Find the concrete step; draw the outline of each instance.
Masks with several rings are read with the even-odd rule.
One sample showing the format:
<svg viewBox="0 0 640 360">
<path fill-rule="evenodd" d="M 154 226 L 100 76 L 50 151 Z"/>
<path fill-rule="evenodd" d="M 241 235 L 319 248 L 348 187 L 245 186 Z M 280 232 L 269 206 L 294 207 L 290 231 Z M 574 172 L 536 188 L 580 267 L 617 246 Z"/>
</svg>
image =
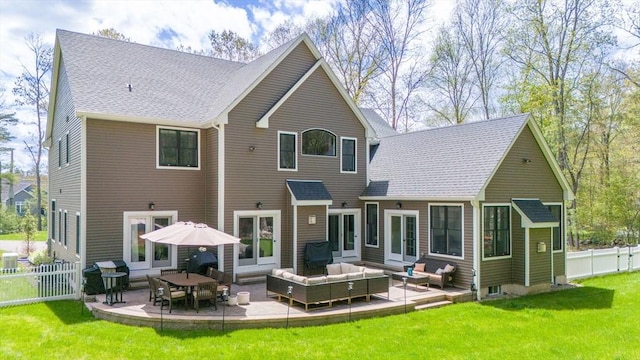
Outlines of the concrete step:
<svg viewBox="0 0 640 360">
<path fill-rule="evenodd" d="M 415 310 L 423 310 L 437 308 L 453 304 L 453 302 L 445 300 L 443 301 L 432 302 L 428 303 L 422 304 L 415 306 Z"/>
<path fill-rule="evenodd" d="M 238 274 L 236 279 L 236 283 L 239 285 L 244 285 L 261 283 L 265 283 L 266 281 L 266 276 L 262 274 L 246 275 L 242 275 Z"/>
</svg>

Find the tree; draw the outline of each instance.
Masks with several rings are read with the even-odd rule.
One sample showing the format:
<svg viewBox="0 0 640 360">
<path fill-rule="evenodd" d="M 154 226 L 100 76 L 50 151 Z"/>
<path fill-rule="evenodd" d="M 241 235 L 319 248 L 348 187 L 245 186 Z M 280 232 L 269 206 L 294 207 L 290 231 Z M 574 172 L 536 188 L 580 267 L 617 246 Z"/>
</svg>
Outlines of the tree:
<svg viewBox="0 0 640 360">
<path fill-rule="evenodd" d="M 505 48 L 508 57 L 519 70 L 519 78 L 515 82 L 518 86 L 510 96 L 518 99 L 519 104 L 525 103 L 542 128 L 561 168 L 569 179 L 573 192 L 577 194 L 589 150 L 590 132 L 593 117 L 589 107 L 582 106 L 586 100 L 577 90 L 582 86 L 589 86 L 589 75 L 597 72 L 610 48 L 615 42 L 607 28 L 611 26 L 611 15 L 608 3 L 595 0 L 569 0 L 563 1 L 542 0 L 533 2 L 525 2 L 516 4 L 512 12 L 514 23 L 519 24 L 510 32 Z M 575 200 L 571 207 L 575 209 L 577 205 Z M 521 96 L 526 92 L 529 96 Z"/>
<path fill-rule="evenodd" d="M 123 34 L 117 31 L 113 28 L 106 28 L 99 30 L 96 32 L 92 34 L 95 35 L 103 37 L 122 41 L 131 42 L 131 39 Z"/>
<path fill-rule="evenodd" d="M 425 19 L 424 14 L 426 7 L 426 0 L 371 0 L 371 7 L 372 16 L 370 20 L 374 29 L 379 33 L 382 49 L 382 59 L 379 66 L 382 70 L 381 75 L 375 79 L 375 88 L 371 91 L 376 94 L 367 98 L 384 115 L 394 129 L 398 129 L 402 121 L 404 131 L 408 131 L 411 125 L 410 109 L 415 103 L 417 91 L 423 86 L 428 72 L 421 66 L 425 62 L 423 54 L 419 51 L 417 38 L 422 32 Z"/>
<path fill-rule="evenodd" d="M 9 131 L 8 125 L 16 125 L 18 121 L 15 117 L 15 113 L 11 113 L 5 112 L 5 106 L 3 98 L 4 93 L 4 89 L 0 89 L 0 157 L 3 152 L 13 152 L 13 149 L 4 145 L 14 138 Z M 13 164 L 11 164 L 10 170 L 7 174 L 3 172 L 3 165 L 0 160 L 0 194 L 2 193 L 2 181 L 4 180 L 13 183 L 16 179 L 13 173 Z M 4 203 L 0 195 L 0 209 Z M 13 158 L 13 153 L 12 154 L 12 160 Z"/>
<path fill-rule="evenodd" d="M 259 53 L 256 45 L 255 45 L 249 40 L 242 37 L 238 34 L 230 30 L 225 30 L 220 33 L 213 30 L 208 35 L 212 48 L 212 56 L 232 61 L 244 62 L 248 62 L 259 56 Z"/>
<path fill-rule="evenodd" d="M 49 46 L 43 43 L 40 35 L 32 33 L 25 38 L 26 43 L 31 51 L 34 58 L 33 68 L 29 68 L 23 64 L 23 72 L 16 80 L 13 92 L 16 97 L 16 103 L 21 106 L 25 105 L 35 107 L 36 122 L 27 122 L 28 125 L 35 126 L 35 133 L 32 138 L 33 142 L 31 144 L 24 142 L 34 164 L 36 175 L 37 199 L 37 207 L 42 208 L 41 169 L 41 161 L 45 150 L 43 145 L 45 134 L 45 120 L 48 107 L 49 91 L 47 86 L 53 64 L 52 54 L 54 50 Z M 38 230 L 42 230 L 42 216 L 38 216 Z"/>
<path fill-rule="evenodd" d="M 473 85 L 477 92 L 482 107 L 483 119 L 490 119 L 496 112 L 492 94 L 496 89 L 496 84 L 500 76 L 500 68 L 503 62 L 500 52 L 507 18 L 504 0 L 464 0 L 457 5 L 454 11 L 454 17 L 452 26 L 455 30 L 455 34 L 459 37 L 463 49 L 472 65 L 474 74 Z"/>
<path fill-rule="evenodd" d="M 464 50 L 463 44 L 455 29 L 451 29 L 444 26 L 439 30 L 431 59 L 431 72 L 427 82 L 430 93 L 430 99 L 427 106 L 436 113 L 437 117 L 444 120 L 449 124 L 460 124 L 466 120 L 477 99 L 472 92 L 473 63 Z"/>
</svg>

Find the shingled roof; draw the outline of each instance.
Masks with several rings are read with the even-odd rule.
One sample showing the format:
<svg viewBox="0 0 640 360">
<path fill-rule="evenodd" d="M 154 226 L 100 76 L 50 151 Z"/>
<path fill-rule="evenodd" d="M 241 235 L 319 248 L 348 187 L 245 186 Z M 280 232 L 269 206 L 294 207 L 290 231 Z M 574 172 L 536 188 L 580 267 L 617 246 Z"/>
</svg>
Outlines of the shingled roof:
<svg viewBox="0 0 640 360">
<path fill-rule="evenodd" d="M 379 146 L 369 166 L 370 183 L 362 195 L 365 198 L 422 199 L 448 199 L 469 200 L 476 199 L 528 121 L 528 114 L 514 116 L 396 135 L 382 138 Z"/>
</svg>

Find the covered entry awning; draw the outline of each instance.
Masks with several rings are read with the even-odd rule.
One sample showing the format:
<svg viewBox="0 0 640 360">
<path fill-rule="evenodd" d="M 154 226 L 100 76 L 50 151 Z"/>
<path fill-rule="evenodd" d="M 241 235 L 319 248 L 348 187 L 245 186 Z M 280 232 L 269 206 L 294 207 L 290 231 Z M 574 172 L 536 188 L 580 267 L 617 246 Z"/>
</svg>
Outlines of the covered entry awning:
<svg viewBox="0 0 640 360">
<path fill-rule="evenodd" d="M 286 180 L 287 187 L 292 197 L 291 205 L 298 206 L 332 205 L 332 199 L 331 195 L 321 180 Z"/>
<path fill-rule="evenodd" d="M 549 211 L 549 209 L 538 199 L 514 199 L 512 202 L 513 206 L 521 216 L 521 226 L 524 228 L 538 228 L 559 227 L 559 219 Z"/>
</svg>

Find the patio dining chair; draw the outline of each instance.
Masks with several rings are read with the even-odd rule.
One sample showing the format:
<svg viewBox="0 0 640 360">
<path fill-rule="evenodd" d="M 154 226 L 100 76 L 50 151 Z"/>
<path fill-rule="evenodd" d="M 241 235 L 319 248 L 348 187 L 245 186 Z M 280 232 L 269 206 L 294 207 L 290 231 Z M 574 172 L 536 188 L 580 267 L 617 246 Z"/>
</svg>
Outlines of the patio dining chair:
<svg viewBox="0 0 640 360">
<path fill-rule="evenodd" d="M 186 291 L 182 290 L 178 290 L 172 291 L 170 286 L 168 282 L 158 279 L 159 285 L 157 286 L 164 288 L 165 290 L 162 297 L 161 305 L 161 309 L 163 308 L 165 300 L 169 302 L 169 312 L 171 313 L 174 302 L 179 301 L 183 301 L 186 310 L 187 295 Z"/>
<path fill-rule="evenodd" d="M 158 279 L 147 274 L 146 276 L 148 281 L 149 287 L 149 302 L 153 301 L 153 306 L 157 305 L 158 302 L 163 301 L 157 297 L 158 281 Z"/>
<path fill-rule="evenodd" d="M 193 292 L 193 301 L 196 312 L 199 312 L 200 301 L 208 300 L 210 303 L 212 299 L 215 310 L 217 310 L 216 294 L 217 288 L 217 283 L 214 281 L 210 281 L 208 282 L 198 283 L 198 284 Z"/>
<path fill-rule="evenodd" d="M 179 273 L 179 270 L 177 269 L 162 269 L 160 270 L 161 276 L 172 274 L 176 274 Z"/>
</svg>

